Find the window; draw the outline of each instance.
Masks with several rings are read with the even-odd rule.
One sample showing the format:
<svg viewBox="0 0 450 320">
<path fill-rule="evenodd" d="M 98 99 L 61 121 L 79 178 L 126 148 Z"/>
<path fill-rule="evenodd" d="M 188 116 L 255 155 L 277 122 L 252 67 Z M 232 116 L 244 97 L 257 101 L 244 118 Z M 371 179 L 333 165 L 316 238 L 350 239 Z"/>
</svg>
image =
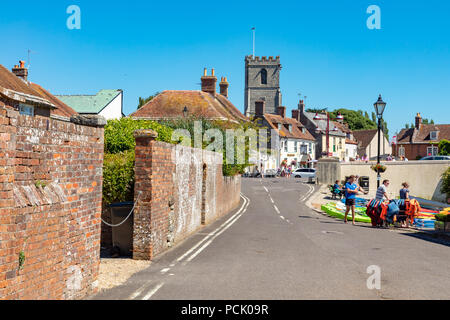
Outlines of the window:
<svg viewBox="0 0 450 320">
<path fill-rule="evenodd" d="M 296 142 L 298 141 L 294 142 L 294 152 L 297 153 L 298 149 L 298 142 Z"/>
<path fill-rule="evenodd" d="M 284 143 L 284 151 L 287 152 L 288 152 L 288 143 L 286 140 Z"/>
<path fill-rule="evenodd" d="M 430 139 L 433 140 L 437 140 L 438 136 L 438 132 L 436 131 L 431 131 L 430 134 Z"/>
<path fill-rule="evenodd" d="M 438 147 L 432 146 L 434 147 L 427 147 L 427 156 L 436 156 L 438 153 Z"/>
<path fill-rule="evenodd" d="M 19 107 L 19 112 L 21 115 L 25 115 L 34 116 L 34 107 L 29 105 L 24 104 L 20 104 Z"/>
<path fill-rule="evenodd" d="M 262 69 L 261 72 L 261 84 L 267 84 L 267 71 L 266 69 Z"/>
<path fill-rule="evenodd" d="M 306 155 L 308 152 L 308 146 L 306 145 L 302 145 L 300 150 L 302 155 Z"/>
<path fill-rule="evenodd" d="M 400 157 L 405 156 L 405 147 L 401 146 L 398 151 Z"/>
<path fill-rule="evenodd" d="M 282 124 L 280 123 L 278 123 L 278 129 L 280 132 L 282 128 Z"/>
<path fill-rule="evenodd" d="M 306 129 L 303 127 L 302 126 L 301 131 L 302 133 L 306 133 Z"/>
<path fill-rule="evenodd" d="M 289 132 L 292 132 L 292 126 L 290 123 L 288 126 Z"/>
</svg>

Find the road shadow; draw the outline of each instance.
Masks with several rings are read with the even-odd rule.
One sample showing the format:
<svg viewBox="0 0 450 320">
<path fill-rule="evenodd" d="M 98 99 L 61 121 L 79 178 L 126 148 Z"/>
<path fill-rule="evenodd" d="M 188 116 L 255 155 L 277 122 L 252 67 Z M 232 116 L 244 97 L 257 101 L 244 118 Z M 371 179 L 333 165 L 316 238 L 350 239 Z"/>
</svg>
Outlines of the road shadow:
<svg viewBox="0 0 450 320">
<path fill-rule="evenodd" d="M 423 231 L 421 232 L 401 233 L 401 235 L 410 237 L 430 242 L 450 247 L 450 236 L 440 233 L 432 231 L 426 232 L 427 231 Z"/>
</svg>

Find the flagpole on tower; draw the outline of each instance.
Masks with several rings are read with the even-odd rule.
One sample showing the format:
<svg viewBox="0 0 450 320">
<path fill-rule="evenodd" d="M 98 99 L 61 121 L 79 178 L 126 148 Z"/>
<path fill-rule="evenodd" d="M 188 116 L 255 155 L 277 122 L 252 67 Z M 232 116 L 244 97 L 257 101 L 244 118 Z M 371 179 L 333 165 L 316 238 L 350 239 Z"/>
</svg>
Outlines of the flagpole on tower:
<svg viewBox="0 0 450 320">
<path fill-rule="evenodd" d="M 253 35 L 253 57 L 255 57 L 255 35 L 256 29 L 254 26 L 252 29 L 253 33 L 252 31 Z"/>
</svg>

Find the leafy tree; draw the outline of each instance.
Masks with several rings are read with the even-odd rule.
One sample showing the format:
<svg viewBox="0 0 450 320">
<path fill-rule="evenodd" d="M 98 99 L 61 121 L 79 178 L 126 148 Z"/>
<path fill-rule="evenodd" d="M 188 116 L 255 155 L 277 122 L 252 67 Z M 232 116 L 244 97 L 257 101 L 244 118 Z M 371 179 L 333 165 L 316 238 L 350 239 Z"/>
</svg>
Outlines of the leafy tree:
<svg viewBox="0 0 450 320">
<path fill-rule="evenodd" d="M 450 167 L 443 173 L 442 178 L 442 183 L 441 192 L 444 192 L 442 193 L 447 194 L 447 197 L 450 198 Z"/>
<path fill-rule="evenodd" d="M 366 112 L 368 111 L 364 112 L 364 117 L 368 119 L 370 119 L 369 116 L 368 112 Z"/>
<path fill-rule="evenodd" d="M 139 97 L 139 103 L 137 109 L 141 108 L 143 106 L 149 102 L 159 94 L 159 92 L 156 92 L 156 93 L 146 98 Z"/>
<path fill-rule="evenodd" d="M 370 119 L 374 122 L 377 122 L 377 120 L 375 112 L 372 112 L 372 116 L 370 117 L 373 119 Z"/>
<path fill-rule="evenodd" d="M 445 139 L 444 139 L 440 141 L 438 145 L 439 151 L 439 155 L 450 155 L 450 141 Z"/>
<path fill-rule="evenodd" d="M 410 127 L 410 126 L 407 122 L 405 125 L 406 130 L 407 129 L 411 128 Z"/>
<path fill-rule="evenodd" d="M 323 113 L 328 110 L 326 109 L 328 108 L 321 108 L 323 109 L 317 108 L 310 108 L 305 110 L 307 111 L 305 112 L 316 113 Z"/>
<path fill-rule="evenodd" d="M 341 108 L 330 113 L 330 117 L 336 118 L 339 112 L 344 116 L 344 123 L 347 123 L 351 130 L 362 130 L 375 129 L 377 128 L 377 124 L 371 120 L 365 117 L 364 116 L 362 111 L 357 111 L 345 109 Z"/>
</svg>

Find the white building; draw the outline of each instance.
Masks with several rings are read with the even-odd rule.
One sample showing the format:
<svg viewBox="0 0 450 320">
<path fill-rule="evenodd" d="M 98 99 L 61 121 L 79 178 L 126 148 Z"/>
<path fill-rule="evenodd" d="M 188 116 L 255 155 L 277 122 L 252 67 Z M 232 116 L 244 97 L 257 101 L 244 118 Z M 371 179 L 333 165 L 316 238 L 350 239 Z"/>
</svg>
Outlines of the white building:
<svg viewBox="0 0 450 320">
<path fill-rule="evenodd" d="M 315 139 L 310 133 L 298 120 L 299 113 L 293 109 L 293 118 L 286 118 L 286 107 L 277 107 L 278 114 L 265 114 L 260 112 L 264 109 L 264 101 L 257 101 L 256 106 L 256 118 L 260 119 L 262 125 L 268 128 L 273 133 L 270 141 L 269 146 L 272 151 L 272 157 L 269 162 L 271 166 L 266 169 L 279 169 L 284 161 L 287 166 L 300 167 L 305 167 L 309 165 L 311 161 L 315 159 Z"/>
<path fill-rule="evenodd" d="M 123 92 L 120 88 L 116 90 L 101 90 L 95 95 L 58 95 L 57 97 L 80 114 L 94 114 L 104 116 L 107 120 L 114 119 L 119 119 L 124 116 L 123 111 Z"/>
</svg>

